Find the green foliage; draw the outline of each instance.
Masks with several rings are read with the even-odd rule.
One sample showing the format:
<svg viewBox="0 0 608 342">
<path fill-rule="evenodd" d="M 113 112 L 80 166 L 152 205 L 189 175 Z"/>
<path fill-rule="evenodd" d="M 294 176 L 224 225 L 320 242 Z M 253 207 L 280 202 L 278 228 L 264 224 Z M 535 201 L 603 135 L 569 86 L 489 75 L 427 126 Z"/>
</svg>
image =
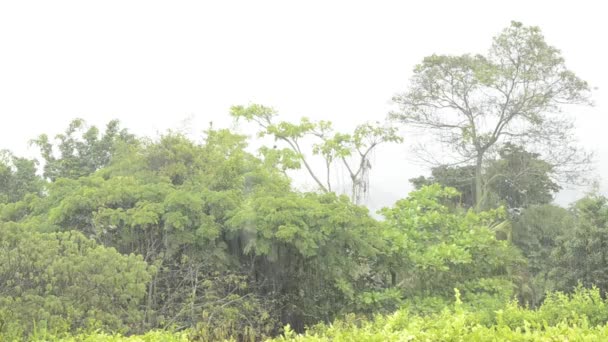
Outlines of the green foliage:
<svg viewBox="0 0 608 342">
<path fill-rule="evenodd" d="M 379 122 L 361 124 L 349 132 L 337 132 L 329 121 L 280 121 L 274 108 L 257 105 L 231 107 L 232 117 L 258 124 L 258 136 L 273 138 L 276 145 L 262 147 L 257 155 L 248 152 L 247 138 L 225 129 L 208 129 L 200 143 L 170 131 L 156 139 L 136 139 L 116 121 L 109 122 L 104 132 L 78 118 L 53 139 L 43 134 L 31 142 L 41 150 L 43 170 L 37 170 L 38 162 L 0 151 L 0 340 L 67 341 L 256 341 L 265 339 L 315 341 L 367 341 L 608 340 L 608 233 L 608 199 L 595 193 L 580 200 L 568 210 L 548 204 L 559 189 L 555 175 L 576 176 L 589 157 L 571 146 L 571 122 L 552 115 L 564 104 L 588 103 L 588 85 L 566 68 L 560 51 L 546 43 L 539 29 L 514 22 L 496 37 L 487 55 L 429 56 L 416 66 L 409 91 L 394 98 L 401 108 L 394 119 L 438 133 L 439 141 L 451 147 L 464 167 L 443 166 L 432 169 L 432 177 L 411 180 L 418 189 L 383 211 L 384 220 L 375 220 L 361 203 L 368 192 L 372 153 L 381 144 L 402 142 L 396 128 Z M 293 188 L 287 172 L 304 167 L 321 191 L 304 193 Z M 348 197 L 334 193 L 332 170 L 341 163 L 352 186 Z"/>
<path fill-rule="evenodd" d="M 460 195 L 454 198 L 457 204 L 465 208 L 470 208 L 475 206 L 475 197 L 474 199 L 475 188 L 474 177 L 475 171 L 473 166 L 460 166 L 458 167 L 443 165 L 431 168 L 431 177 L 420 176 L 409 180 L 412 185 L 418 190 L 425 186 L 431 185 L 436 183 L 446 187 L 454 188 L 458 190 Z"/>
<path fill-rule="evenodd" d="M 126 331 L 138 325 L 143 318 L 140 308 L 141 301 L 145 295 L 146 285 L 154 271 L 138 256 L 133 255 L 127 256 L 119 254 L 114 249 L 101 246 L 77 232 L 55 233 L 50 234 L 30 232 L 19 228 L 13 224 L 3 224 L 0 228 L 0 339 L 7 340 L 23 338 L 32 334 L 46 331 L 54 333 L 72 332 L 82 330 L 100 329 L 114 331 Z"/>
<path fill-rule="evenodd" d="M 513 289 L 512 279 L 514 271 L 520 266 L 523 260 L 507 241 L 499 241 L 491 227 L 503 220 L 505 214 L 501 209 L 478 213 L 472 211 L 464 212 L 446 205 L 459 194 L 454 188 L 443 188 L 437 184 L 422 188 L 396 203 L 394 208 L 384 209 L 380 212 L 386 217 L 386 239 L 391 242 L 391 251 L 389 263 L 394 274 L 394 283 L 409 296 L 449 296 L 453 287 L 458 287 L 471 294 L 490 293 L 508 297 Z"/>
<path fill-rule="evenodd" d="M 438 313 L 425 316 L 419 316 L 404 308 L 391 315 L 377 316 L 372 320 L 363 320 L 349 316 L 330 325 L 317 325 L 309 329 L 306 334 L 297 334 L 287 327 L 283 336 L 274 339 L 274 341 L 486 341 L 604 341 L 608 336 L 607 314 L 606 303 L 599 295 L 599 291 L 579 289 L 571 296 L 556 293 L 549 296 L 545 304 L 535 311 L 523 308 L 514 303 L 509 304 L 494 313 L 494 320 L 488 324 L 480 322 L 477 310 L 467 309 L 459 299 L 458 290 L 455 304 Z"/>
<path fill-rule="evenodd" d="M 599 289 L 595 288 L 587 289 L 578 285 L 571 294 L 566 294 L 562 292 L 548 292 L 542 304 L 535 310 L 529 310 L 520 306 L 515 303 L 511 303 L 503 309 L 496 312 L 495 323 L 507 325 L 512 328 L 516 328 L 525 324 L 533 324 L 539 326 L 544 324 L 552 326 L 562 322 L 566 322 L 572 324 L 587 324 L 591 326 L 603 325 L 608 322 L 608 302 L 600 294 Z"/>
<path fill-rule="evenodd" d="M 561 189 L 553 180 L 555 168 L 549 163 L 541 159 L 539 154 L 526 151 L 522 147 L 507 143 L 499 149 L 497 158 L 487 161 L 482 171 L 484 186 L 483 208 L 494 208 L 502 205 L 509 209 L 521 209 L 534 205 L 550 203 L 553 199 L 553 195 Z M 431 177 L 420 176 L 409 180 L 416 189 L 435 183 L 458 189 L 461 194 L 457 199 L 456 203 L 466 208 L 471 208 L 475 206 L 475 169 L 474 165 L 456 166 L 441 165 L 431 169 Z"/>
<path fill-rule="evenodd" d="M 554 205 L 545 204 L 532 206 L 523 210 L 521 214 L 514 218 L 512 229 L 512 243 L 520 249 L 527 260 L 527 277 L 523 281 L 520 291 L 521 300 L 533 306 L 538 305 L 543 299 L 546 292 L 558 289 L 557 285 L 558 281 L 553 273 L 556 263 L 553 253 L 564 241 L 562 237 L 575 227 L 574 217 L 568 210 Z M 569 289 L 559 287 L 565 291 Z M 561 273 L 558 277 L 564 276 Z"/>
<path fill-rule="evenodd" d="M 352 315 L 348 315 L 341 319 L 334 321 L 331 325 L 319 324 L 311 327 L 303 334 L 296 333 L 290 326 L 286 326 L 282 335 L 269 341 L 410 341 L 578 341 L 604 341 L 608 336 L 608 312 L 606 300 L 602 299 L 597 289 L 587 289 L 579 288 L 571 295 L 556 293 L 549 294 L 544 304 L 535 311 L 522 307 L 513 302 L 505 304 L 498 310 L 481 307 L 471 309 L 460 298 L 460 293 L 457 289 L 454 303 L 435 313 L 424 315 L 418 315 L 407 306 L 389 315 L 377 315 L 370 320 Z M 60 338 L 49 336 L 33 340 L 57 342 L 92 341 L 124 342 L 133 341 L 176 341 L 199 340 L 189 331 L 178 333 L 153 331 L 144 335 L 127 337 L 97 333 Z M 487 311 L 492 317 L 491 321 L 480 321 L 479 311 Z"/>
<path fill-rule="evenodd" d="M 161 137 L 160 141 L 133 146 L 115 155 L 110 165 L 91 175 L 74 179 L 60 179 L 51 184 L 40 215 L 32 215 L 23 220 L 22 225 L 31 220 L 43 220 L 49 226 L 57 230 L 77 230 L 105 245 L 113 247 L 125 254 L 136 253 L 159 269 L 147 287 L 144 326 L 150 327 L 179 326 L 193 327 L 199 322 L 206 322 L 199 330 L 222 328 L 221 334 L 253 329 L 258 334 L 263 334 L 275 328 L 276 317 L 271 315 L 272 303 L 261 302 L 247 269 L 238 264 L 239 251 L 232 251 L 233 237 L 226 237 L 225 223 L 248 195 L 257 191 L 278 189 L 287 190 L 288 181 L 274 169 L 270 168 L 244 151 L 244 138 L 225 131 L 209 131 L 205 145 L 198 145 L 180 135 L 171 134 Z M 242 320 L 247 316 L 267 317 L 261 320 Z"/>
<path fill-rule="evenodd" d="M 575 220 L 575 225 L 559 238 L 559 243 L 552 255 L 555 260 L 556 265 L 551 274 L 557 281 L 559 289 L 569 290 L 581 282 L 584 286 L 597 286 L 605 294 L 608 290 L 608 199 L 603 196 L 592 194 L 576 202 L 571 210 Z"/>
<path fill-rule="evenodd" d="M 459 203 L 473 192 L 461 195 L 457 189 L 420 183 L 420 188 L 381 213 L 385 220 L 375 220 L 364 207 L 330 191 L 302 193 L 293 189 L 285 172 L 307 162 L 299 149 L 262 148 L 260 158 L 248 152 L 246 138 L 226 130 L 208 130 L 200 144 L 171 131 L 155 140 L 135 139 L 111 125 L 101 139 L 94 129 L 77 138 L 83 124 L 77 120 L 59 140 L 60 157 L 55 160 L 51 144 L 41 144 L 50 166 L 47 184 L 36 176 L 35 163 L 6 154 L 0 172 L 6 194 L 0 207 L 0 339 L 58 340 L 221 340 L 255 341 L 304 329 L 341 318 L 334 326 L 348 329 L 318 326 L 309 331 L 322 333 L 318 338 L 389 340 L 406 332 L 438 340 L 474 338 L 495 332 L 518 336 L 518 328 L 547 321 L 551 328 L 605 323 L 603 299 L 595 292 L 576 291 L 572 296 L 561 294 L 542 295 L 547 288 L 571 290 L 578 279 L 605 292 L 602 232 L 606 225 L 606 200 L 596 195 L 582 200 L 569 212 L 551 206 L 528 206 L 549 199 L 554 188 L 548 176 L 553 170 L 536 155 L 509 145 L 487 171 L 500 175 L 494 178 L 544 188 L 533 192 L 503 183 L 495 190 L 503 204 L 528 207 L 510 224 L 506 210 L 466 211 Z M 370 149 L 397 132 L 374 125 L 361 125 L 351 134 L 334 133 L 329 122 L 312 123 L 304 118 L 299 124 L 270 123 L 262 133 L 293 143 L 306 136 L 321 138 L 312 150 L 330 163 L 358 155 L 362 157 L 361 172 L 367 172 L 366 156 Z M 233 114 L 256 121 L 274 118 L 274 111 L 259 105 L 247 108 L 235 107 Z M 444 168 L 432 174 L 437 179 L 468 173 L 470 169 Z M 535 312 L 508 303 L 517 292 L 522 299 L 541 307 Z M 530 168 L 539 172 L 521 182 L 521 172 Z M 512 239 L 530 261 L 526 274 L 523 257 L 511 243 Z M 182 333 L 154 331 L 142 336 L 121 337 L 155 329 L 165 329 Z M 394 329 L 383 326 L 397 316 Z M 595 252 L 583 257 L 580 252 L 590 247 Z M 567 274 L 573 264 L 580 269 Z M 454 302 L 453 288 L 460 289 Z M 527 295 L 524 285 L 534 289 Z"/>
<path fill-rule="evenodd" d="M 282 194 L 263 193 L 254 195 L 228 222 L 232 230 L 240 232 L 240 244 L 243 248 L 244 258 L 251 258 L 257 281 L 263 283 L 265 296 L 285 295 L 279 297 L 286 310 L 282 313 L 299 328 L 318 321 L 328 321 L 354 301 L 356 296 L 367 285 L 366 278 L 374 275 L 372 261 L 385 243 L 377 233 L 378 225 L 368 214 L 366 209 L 352 205 L 346 197 L 338 197 L 333 194 L 304 194 L 290 193 Z"/>
<path fill-rule="evenodd" d="M 553 200 L 553 194 L 557 193 L 562 188 L 553 180 L 555 168 L 549 163 L 541 158 L 540 154 L 528 152 L 521 147 L 506 143 L 499 151 L 499 158 L 490 162 L 485 172 L 488 199 L 489 203 L 496 202 L 512 209 L 518 209 L 525 208 L 531 205 L 548 204 Z"/>
<path fill-rule="evenodd" d="M 124 336 L 119 334 L 109 334 L 101 332 L 97 332 L 89 334 L 81 334 L 74 336 L 58 337 L 46 334 L 42 334 L 31 339 L 31 341 L 36 342 L 186 342 L 191 341 L 187 332 L 181 332 L 177 333 L 157 330 L 158 331 L 150 331 L 143 335 Z"/>
<path fill-rule="evenodd" d="M 37 162 L 33 160 L 17 157 L 8 151 L 4 150 L 0 150 L 0 204 L 7 203 L 13 203 L 22 199 L 28 194 L 40 194 L 42 190 L 43 184 L 42 180 L 36 173 Z"/>
<path fill-rule="evenodd" d="M 78 231 L 124 254 L 138 254 L 158 271 L 147 285 L 143 323 L 144 327 L 195 327 L 199 337 L 210 340 L 238 336 L 257 339 L 277 332 L 282 324 L 290 323 L 302 330 L 305 325 L 333 319 L 336 315 L 351 308 L 370 309 L 390 300 L 397 300 L 395 291 L 389 295 L 382 285 L 368 280 L 376 276 L 376 257 L 386 245 L 378 231 L 379 225 L 364 208 L 355 206 L 346 198 L 332 194 L 297 193 L 291 190 L 288 179 L 275 164 L 261 160 L 245 151 L 246 145 L 244 138 L 224 130 L 209 130 L 204 144 L 197 144 L 177 134 L 164 135 L 158 142 L 143 142 L 118 151 L 107 166 L 92 174 L 75 179 L 61 178 L 49 184 L 47 195 L 26 205 L 20 202 L 5 210 L 4 220 L 17 220 L 20 226 L 47 231 Z"/>
<path fill-rule="evenodd" d="M 75 119 L 69 125 L 65 132 L 56 136 L 57 143 L 55 146 L 47 135 L 43 134 L 30 142 L 39 148 L 44 161 L 44 177 L 51 180 L 59 178 L 76 178 L 90 174 L 104 166 L 108 165 L 114 153 L 120 145 L 134 143 L 134 137 L 125 130 L 120 128 L 117 120 L 110 121 L 107 125 L 105 131 L 101 136 L 98 128 L 94 126 L 87 128 L 83 119 Z M 59 156 L 55 155 L 58 151 Z"/>
<path fill-rule="evenodd" d="M 605 246 L 608 217 L 608 201 L 603 196 L 590 195 L 575 203 L 570 210 L 551 205 L 536 205 L 525 209 L 518 215 L 514 216 L 512 228 L 512 241 L 520 249 L 527 260 L 528 267 L 520 282 L 519 294 L 520 300 L 534 306 L 542 302 L 547 291 L 560 290 L 569 292 L 580 283 L 587 287 L 597 286 L 603 294 L 607 291 Z"/>
</svg>

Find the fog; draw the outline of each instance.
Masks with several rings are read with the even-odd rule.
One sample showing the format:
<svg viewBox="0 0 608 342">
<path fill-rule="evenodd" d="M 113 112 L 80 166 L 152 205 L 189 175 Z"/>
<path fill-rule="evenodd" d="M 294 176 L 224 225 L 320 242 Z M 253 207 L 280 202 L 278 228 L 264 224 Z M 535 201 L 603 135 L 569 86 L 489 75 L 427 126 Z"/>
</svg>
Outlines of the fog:
<svg viewBox="0 0 608 342">
<path fill-rule="evenodd" d="M 63 130 L 71 119 L 81 117 L 91 124 L 102 125 L 115 117 L 136 134 L 154 136 L 168 129 L 180 130 L 194 137 L 200 136 L 212 120 L 215 127 L 234 127 L 228 113 L 230 105 L 259 103 L 275 107 L 285 120 L 296 120 L 303 116 L 316 120 L 330 118 L 339 129 L 349 129 L 366 120 L 383 120 L 392 107 L 391 96 L 406 89 L 413 67 L 429 54 L 483 53 L 490 47 L 491 37 L 514 20 L 540 27 L 549 43 L 561 49 L 569 67 L 594 87 L 592 108 L 572 108 L 581 144 L 595 152 L 596 169 L 594 177 L 600 179 L 600 192 L 608 193 L 608 180 L 599 178 L 608 171 L 608 146 L 605 142 L 608 56 L 605 39 L 608 26 L 601 2 L 511 1 L 430 1 L 417 3 L 400 1 L 311 1 L 295 3 L 283 1 L 162 2 L 140 1 L 107 1 L 95 3 L 79 1 L 0 2 L 0 136 L 0 146 L 21 155 L 34 156 L 36 151 L 28 147 L 28 140 L 42 133 L 53 135 Z M 416 135 L 405 135 L 405 144 L 380 148 L 376 154 L 371 179 L 370 207 L 377 209 L 405 196 L 411 188 L 407 180 L 429 171 L 409 153 L 409 146 L 417 141 Z M 584 192 L 584 188 L 561 191 L 557 203 L 566 204 Z M 296 182 L 306 188 L 305 176 L 299 175 Z M 248 133 L 242 125 L 238 130 Z"/>
</svg>

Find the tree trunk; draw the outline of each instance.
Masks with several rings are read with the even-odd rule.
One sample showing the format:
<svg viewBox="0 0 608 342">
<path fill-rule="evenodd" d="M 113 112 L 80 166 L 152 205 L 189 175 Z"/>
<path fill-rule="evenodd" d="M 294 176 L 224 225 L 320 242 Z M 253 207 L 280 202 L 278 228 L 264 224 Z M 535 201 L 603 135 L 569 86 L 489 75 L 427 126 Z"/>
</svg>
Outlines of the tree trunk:
<svg viewBox="0 0 608 342">
<path fill-rule="evenodd" d="M 351 182 L 352 180 L 351 189 L 351 201 L 356 205 L 358 205 L 359 200 L 357 194 L 357 179 L 355 176 L 351 175 Z"/>
</svg>

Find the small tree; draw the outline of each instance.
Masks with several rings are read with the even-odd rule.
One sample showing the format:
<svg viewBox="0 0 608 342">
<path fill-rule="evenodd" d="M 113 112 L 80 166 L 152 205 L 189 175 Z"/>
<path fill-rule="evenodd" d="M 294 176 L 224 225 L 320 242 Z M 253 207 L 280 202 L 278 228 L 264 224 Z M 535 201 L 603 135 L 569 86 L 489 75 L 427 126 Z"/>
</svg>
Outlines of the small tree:
<svg viewBox="0 0 608 342">
<path fill-rule="evenodd" d="M 389 126 L 384 126 L 379 123 L 372 124 L 368 123 L 357 126 L 352 134 L 339 133 L 333 130 L 331 122 L 327 121 L 312 122 L 306 118 L 302 118 L 300 122 L 296 124 L 284 121 L 276 122 L 277 112 L 272 108 L 259 105 L 251 105 L 247 107 L 241 106 L 235 106 L 231 108 L 231 114 L 234 118 L 256 123 L 260 128 L 259 136 L 272 136 L 277 141 L 281 141 L 287 144 L 288 148 L 280 150 L 264 148 L 261 150 L 266 156 L 282 162 L 284 167 L 296 169 L 303 165 L 322 192 L 332 192 L 331 168 L 334 162 L 342 163 L 345 167 L 351 182 L 351 200 L 356 204 L 361 204 L 369 189 L 369 171 L 371 167 L 370 155 L 380 144 L 390 142 L 402 142 L 402 138 L 397 135 L 397 129 Z M 325 168 L 323 173 L 315 172 L 306 154 L 306 146 L 301 143 L 304 138 L 314 138 L 317 142 L 312 145 L 312 155 L 322 156 Z"/>
<path fill-rule="evenodd" d="M 456 162 L 471 162 L 475 167 L 475 200 L 477 208 L 482 203 L 484 188 L 482 171 L 485 158 L 495 151 L 497 144 L 510 142 L 544 151 L 544 159 L 561 168 L 562 174 L 572 181 L 572 176 L 579 175 L 582 167 L 588 165 L 589 156 L 572 145 L 572 123 L 567 118 L 557 115 L 564 104 L 590 104 L 588 97 L 589 89 L 588 85 L 567 68 L 559 50 L 547 44 L 538 27 L 527 27 L 516 21 L 494 38 L 492 46 L 487 56 L 466 54 L 461 56 L 435 55 L 426 58 L 415 68 L 410 90 L 393 98 L 401 110 L 391 114 L 392 118 L 405 124 L 424 129 L 437 135 L 439 142 L 446 145 L 458 155 Z"/>
</svg>

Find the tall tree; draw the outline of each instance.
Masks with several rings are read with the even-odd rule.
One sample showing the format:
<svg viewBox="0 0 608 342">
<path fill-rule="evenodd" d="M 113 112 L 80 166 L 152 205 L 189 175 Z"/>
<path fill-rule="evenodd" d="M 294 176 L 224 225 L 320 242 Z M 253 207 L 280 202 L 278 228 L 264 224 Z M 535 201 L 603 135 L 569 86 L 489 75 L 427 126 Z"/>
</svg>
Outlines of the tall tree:
<svg viewBox="0 0 608 342">
<path fill-rule="evenodd" d="M 279 150 L 265 148 L 261 150 L 266 156 L 276 160 L 281 160 L 283 165 L 292 168 L 299 168 L 301 163 L 322 192 L 333 192 L 331 171 L 336 162 L 341 163 L 346 169 L 351 182 L 351 201 L 360 205 L 369 190 L 369 172 L 371 168 L 371 155 L 378 145 L 390 142 L 397 143 L 402 142 L 402 138 L 397 135 L 397 129 L 377 122 L 373 124 L 367 123 L 357 126 L 352 134 L 347 134 L 334 131 L 331 122 L 327 121 L 312 122 L 306 118 L 302 118 L 300 123 L 294 123 L 276 120 L 277 112 L 272 108 L 255 104 L 246 107 L 242 106 L 235 106 L 231 108 L 231 114 L 234 118 L 256 123 L 260 127 L 259 137 L 270 136 L 279 141 L 287 144 L 287 148 Z M 324 165 L 324 172 L 317 172 L 309 159 L 312 155 L 318 155 L 322 157 Z M 302 142 L 307 138 L 315 139 L 311 149 Z"/>
<path fill-rule="evenodd" d="M 493 39 L 493 43 L 487 56 L 466 54 L 461 56 L 435 55 L 424 58 L 423 62 L 415 67 L 409 91 L 394 97 L 394 101 L 400 105 L 400 110 L 391 114 L 392 118 L 405 124 L 424 129 L 437 135 L 440 143 L 445 144 L 457 154 L 455 162 L 471 162 L 475 168 L 475 200 L 477 208 L 481 204 L 484 194 L 483 166 L 486 158 L 494 152 L 496 144 L 509 142 L 542 148 L 552 165 L 561 166 L 566 176 L 574 176 L 580 168 L 586 165 L 587 155 L 579 151 L 570 143 L 573 139 L 571 121 L 558 114 L 563 104 L 589 104 L 589 85 L 567 68 L 559 50 L 547 44 L 539 28 L 525 26 L 517 22 L 513 23 Z"/>
</svg>

